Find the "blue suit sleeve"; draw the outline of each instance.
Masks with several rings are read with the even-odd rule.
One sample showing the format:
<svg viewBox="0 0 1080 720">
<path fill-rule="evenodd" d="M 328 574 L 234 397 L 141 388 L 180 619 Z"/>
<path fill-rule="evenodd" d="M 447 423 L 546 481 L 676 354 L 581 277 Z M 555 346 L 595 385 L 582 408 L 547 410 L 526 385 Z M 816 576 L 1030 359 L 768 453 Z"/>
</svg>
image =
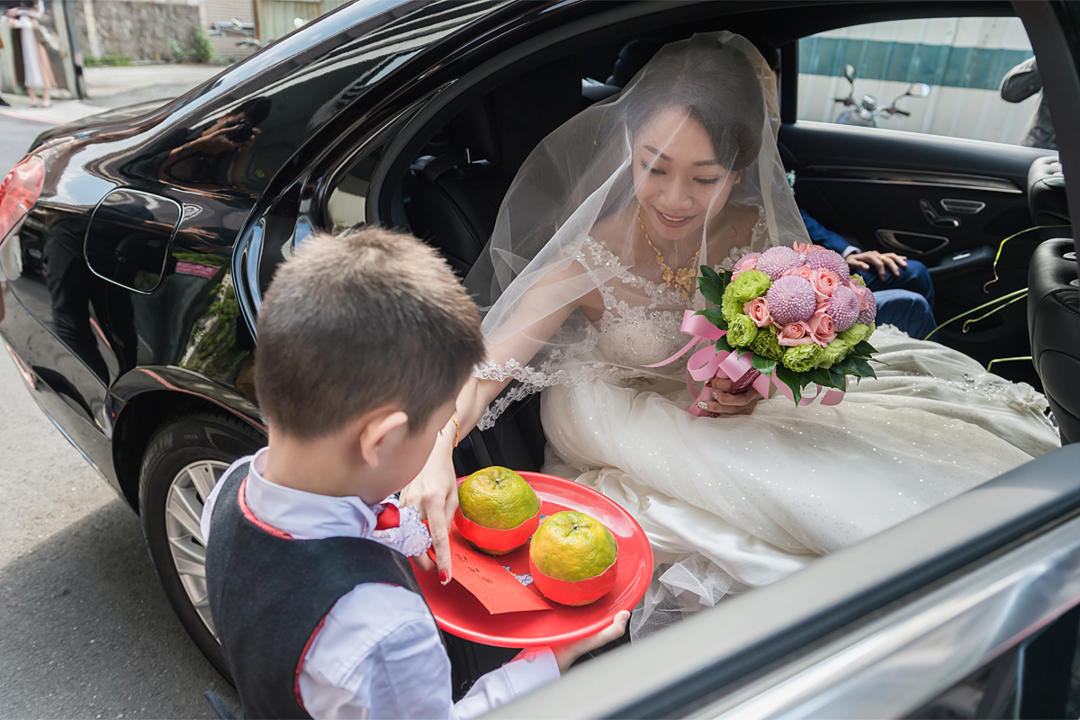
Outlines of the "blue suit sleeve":
<svg viewBox="0 0 1080 720">
<path fill-rule="evenodd" d="M 800 208 L 800 213 L 810 238 L 813 243 L 821 245 L 829 249 L 842 254 L 851 244 L 840 235 L 826 228 Z"/>
</svg>

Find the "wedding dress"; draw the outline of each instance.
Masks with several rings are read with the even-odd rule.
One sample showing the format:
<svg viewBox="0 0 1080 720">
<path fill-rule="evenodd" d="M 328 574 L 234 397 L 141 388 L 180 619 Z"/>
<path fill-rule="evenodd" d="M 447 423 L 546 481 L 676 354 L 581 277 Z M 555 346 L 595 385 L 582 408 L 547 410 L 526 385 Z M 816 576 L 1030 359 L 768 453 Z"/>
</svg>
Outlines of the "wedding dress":
<svg viewBox="0 0 1080 720">
<path fill-rule="evenodd" d="M 643 610 L 635 615 L 632 629 L 637 636 L 734 592 L 768 584 L 802 567 L 813 558 L 856 542 L 1058 446 L 1058 435 L 1046 416 L 1046 400 L 1029 385 L 1008 382 L 985 371 L 976 361 L 937 343 L 915 340 L 891 326 L 879 327 L 870 340 L 877 349 L 877 378 L 853 383 L 838 406 L 797 406 L 780 395 L 759 403 L 751 415 L 712 418 L 691 416 L 685 410 L 691 399 L 682 376 L 684 365 L 674 364 L 668 378 L 646 375 L 595 376 L 577 383 L 552 386 L 543 391 L 541 416 L 550 447 L 545 471 L 582 482 L 618 502 L 639 521 L 649 536 L 660 570 Z M 666 359 L 684 345 L 688 337 L 678 332 L 683 311 L 630 304 L 616 286 L 606 294 L 594 352 L 611 367 L 637 368 Z M 620 282 L 662 299 L 667 289 L 619 267 Z M 583 258 L 618 266 L 618 260 L 589 237 Z"/>
<path fill-rule="evenodd" d="M 647 596 L 630 623 L 638 636 L 733 593 L 774 582 L 820 556 L 865 538 L 1058 446 L 1058 435 L 1046 415 L 1046 401 L 1028 385 L 1010 383 L 986 372 L 976 361 L 936 343 L 915 340 L 888 326 L 873 333 L 878 378 L 852 382 L 838 406 L 796 406 L 781 395 L 761 400 L 749 415 L 692 417 L 683 360 L 655 368 L 690 340 L 679 331 L 685 309 L 703 310 L 706 301 L 688 281 L 700 264 L 725 269 L 747 252 L 809 241 L 775 144 L 779 122 L 774 74 L 749 42 L 729 33 L 715 32 L 665 46 L 614 99 L 591 106 L 545 138 L 524 163 L 503 201 L 491 240 L 465 282 L 484 310 L 483 326 L 489 359 L 474 374 L 506 388 L 488 407 L 478 426 L 485 430 L 511 403 L 541 391 L 541 417 L 549 448 L 545 471 L 590 485 L 622 505 L 640 522 L 653 546 L 658 566 Z"/>
</svg>

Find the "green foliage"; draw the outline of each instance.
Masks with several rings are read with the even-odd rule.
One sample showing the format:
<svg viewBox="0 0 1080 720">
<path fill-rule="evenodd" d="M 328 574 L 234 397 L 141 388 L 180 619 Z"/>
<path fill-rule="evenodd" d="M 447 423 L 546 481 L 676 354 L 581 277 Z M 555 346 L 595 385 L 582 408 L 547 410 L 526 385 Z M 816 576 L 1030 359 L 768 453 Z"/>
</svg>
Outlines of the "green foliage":
<svg viewBox="0 0 1080 720">
<path fill-rule="evenodd" d="M 122 66 L 132 66 L 133 60 L 130 56 L 119 54 L 110 54 L 99 57 L 89 56 L 84 57 L 84 66 L 89 67 Z"/>
<path fill-rule="evenodd" d="M 214 51 L 210 40 L 206 32 L 200 26 L 196 26 L 192 32 L 191 44 L 192 48 L 190 52 L 189 57 L 192 61 L 202 63 L 208 63 L 212 61 L 214 56 Z"/>
<path fill-rule="evenodd" d="M 170 37 L 165 41 L 173 62 L 183 62 L 187 57 L 188 53 L 183 48 L 175 39 Z"/>
<path fill-rule="evenodd" d="M 698 277 L 699 288 L 703 296 L 706 300 L 714 305 L 721 305 L 723 294 L 731 274 L 726 272 L 726 277 L 722 276 L 711 268 L 703 265 L 701 268 L 702 275 Z"/>
</svg>

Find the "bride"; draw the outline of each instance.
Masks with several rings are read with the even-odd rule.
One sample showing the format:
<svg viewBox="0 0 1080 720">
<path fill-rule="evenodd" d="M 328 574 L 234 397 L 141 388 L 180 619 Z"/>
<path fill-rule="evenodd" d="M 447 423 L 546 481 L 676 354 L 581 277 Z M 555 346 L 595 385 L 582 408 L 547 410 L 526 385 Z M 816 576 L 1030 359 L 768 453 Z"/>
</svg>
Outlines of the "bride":
<svg viewBox="0 0 1080 720">
<path fill-rule="evenodd" d="M 1058 446 L 1058 435 L 1044 413 L 1047 403 L 1031 388 L 992 376 L 973 360 L 936 343 L 914 340 L 892 327 L 878 327 L 871 341 L 878 349 L 877 378 L 853 383 L 840 405 L 796 407 L 782 396 L 764 399 L 754 391 L 731 395 L 731 381 L 715 377 L 705 416 L 692 417 L 681 362 L 651 369 L 686 343 L 679 329 L 684 310 L 705 307 L 694 278 L 702 264 L 725 269 L 744 253 L 808 240 L 776 149 L 778 118 L 774 75 L 752 45 L 738 35 L 703 34 L 664 47 L 616 98 L 585 110 L 548 136 L 528 157 L 506 195 L 488 248 L 465 281 L 483 308 L 488 357 L 458 398 L 457 414 L 409 493 L 410 500 L 422 494 L 441 559 L 448 557 L 442 543 L 456 500 L 450 441 L 477 426 L 485 430 L 512 403 L 538 391 L 549 453 L 544 471 L 586 484 L 610 497 L 634 515 L 649 536 L 658 563 L 652 586 L 630 627 L 639 636 L 732 593 L 773 582 L 820 555 L 853 543 Z"/>
</svg>

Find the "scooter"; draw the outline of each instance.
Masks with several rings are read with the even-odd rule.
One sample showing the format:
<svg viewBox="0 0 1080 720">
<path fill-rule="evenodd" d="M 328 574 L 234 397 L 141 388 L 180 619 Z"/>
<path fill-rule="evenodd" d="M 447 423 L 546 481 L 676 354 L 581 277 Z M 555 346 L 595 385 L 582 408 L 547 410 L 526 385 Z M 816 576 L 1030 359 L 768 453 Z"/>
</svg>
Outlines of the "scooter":
<svg viewBox="0 0 1080 720">
<path fill-rule="evenodd" d="M 902 95 L 898 96 L 889 106 L 880 106 L 876 97 L 868 94 L 862 96 L 861 102 L 854 99 L 854 83 L 856 76 L 854 65 L 846 64 L 844 70 L 844 77 L 848 80 L 850 87 L 849 96 L 842 98 L 835 98 L 835 102 L 843 104 L 847 109 L 840 113 L 835 122 L 843 124 L 865 127 L 876 127 L 876 118 L 883 115 L 888 116 L 898 115 L 908 117 L 911 113 L 897 107 L 897 103 L 904 97 L 927 97 L 931 88 L 925 83 L 912 83 Z"/>
</svg>

